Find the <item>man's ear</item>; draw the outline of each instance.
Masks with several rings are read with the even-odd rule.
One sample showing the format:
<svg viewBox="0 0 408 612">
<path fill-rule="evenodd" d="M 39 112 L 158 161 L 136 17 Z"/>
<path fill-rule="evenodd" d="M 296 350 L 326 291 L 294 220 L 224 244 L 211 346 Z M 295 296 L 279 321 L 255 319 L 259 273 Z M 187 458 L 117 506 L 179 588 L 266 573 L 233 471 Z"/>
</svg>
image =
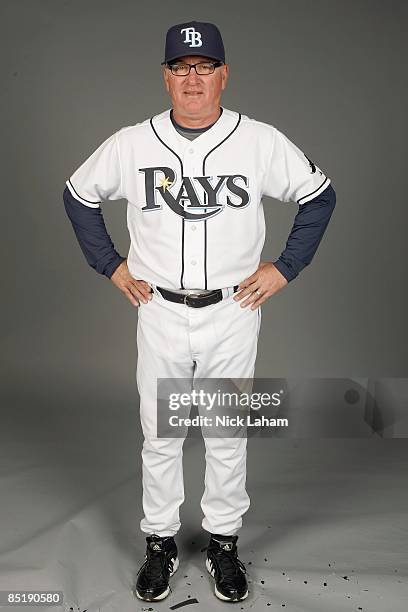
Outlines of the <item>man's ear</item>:
<svg viewBox="0 0 408 612">
<path fill-rule="evenodd" d="M 229 68 L 228 64 L 225 64 L 222 68 L 222 89 L 223 91 L 226 87 L 228 81 L 229 73 Z"/>
<path fill-rule="evenodd" d="M 163 66 L 163 77 L 165 85 L 167 92 L 169 92 L 168 74 L 168 69 L 167 71 L 166 66 Z"/>
</svg>

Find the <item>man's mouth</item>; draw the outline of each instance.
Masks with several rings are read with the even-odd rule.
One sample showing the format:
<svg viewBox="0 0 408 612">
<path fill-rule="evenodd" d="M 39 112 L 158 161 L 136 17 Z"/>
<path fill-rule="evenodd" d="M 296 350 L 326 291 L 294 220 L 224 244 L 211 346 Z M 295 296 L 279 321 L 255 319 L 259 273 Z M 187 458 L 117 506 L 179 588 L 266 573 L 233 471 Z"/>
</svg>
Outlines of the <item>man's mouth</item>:
<svg viewBox="0 0 408 612">
<path fill-rule="evenodd" d="M 199 91 L 185 91 L 184 93 L 187 95 L 193 96 L 197 95 L 201 95 L 203 93 Z"/>
</svg>

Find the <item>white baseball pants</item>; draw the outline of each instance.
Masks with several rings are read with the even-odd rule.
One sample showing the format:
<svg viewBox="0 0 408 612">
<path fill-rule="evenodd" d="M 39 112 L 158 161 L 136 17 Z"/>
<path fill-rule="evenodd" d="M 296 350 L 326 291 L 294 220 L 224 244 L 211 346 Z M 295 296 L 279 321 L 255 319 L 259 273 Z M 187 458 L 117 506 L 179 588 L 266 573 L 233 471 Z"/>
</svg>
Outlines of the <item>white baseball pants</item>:
<svg viewBox="0 0 408 612">
<path fill-rule="evenodd" d="M 157 438 L 157 378 L 252 378 L 254 374 L 258 337 L 261 321 L 260 307 L 254 310 L 248 306 L 244 308 L 230 296 L 215 304 L 200 308 L 193 308 L 165 300 L 154 286 L 153 296 L 149 303 L 140 305 L 138 311 L 137 340 L 138 353 L 137 372 L 137 384 L 140 396 L 140 416 L 144 439 L 142 452 L 143 502 L 144 517 L 140 523 L 141 530 L 148 534 L 154 533 L 164 537 L 176 534 L 180 527 L 179 508 L 184 500 L 183 467 L 182 463 L 184 438 Z M 233 536 L 242 525 L 242 516 L 249 508 L 250 500 L 246 490 L 246 461 L 247 437 L 231 438 L 204 437 L 206 452 L 205 490 L 201 500 L 203 515 L 202 526 L 207 532 Z"/>
</svg>

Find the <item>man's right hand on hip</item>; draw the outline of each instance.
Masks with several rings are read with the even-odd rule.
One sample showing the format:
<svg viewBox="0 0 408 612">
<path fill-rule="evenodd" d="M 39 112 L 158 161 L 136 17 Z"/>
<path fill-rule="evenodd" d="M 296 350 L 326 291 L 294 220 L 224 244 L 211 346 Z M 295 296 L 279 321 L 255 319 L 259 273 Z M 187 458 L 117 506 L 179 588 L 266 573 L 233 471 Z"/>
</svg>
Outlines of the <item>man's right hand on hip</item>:
<svg viewBox="0 0 408 612">
<path fill-rule="evenodd" d="M 149 284 L 145 281 L 140 279 L 136 279 L 130 274 L 127 263 L 125 259 L 116 269 L 112 275 L 111 280 L 122 292 L 134 306 L 138 307 L 140 304 L 140 300 L 146 305 L 152 298 L 152 290 Z"/>
</svg>

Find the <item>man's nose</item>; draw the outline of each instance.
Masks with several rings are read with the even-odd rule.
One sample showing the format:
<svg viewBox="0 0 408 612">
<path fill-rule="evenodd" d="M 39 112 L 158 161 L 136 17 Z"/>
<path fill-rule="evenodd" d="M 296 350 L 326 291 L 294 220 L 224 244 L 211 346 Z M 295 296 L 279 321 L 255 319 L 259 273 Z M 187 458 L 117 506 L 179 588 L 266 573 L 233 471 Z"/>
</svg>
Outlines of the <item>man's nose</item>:
<svg viewBox="0 0 408 612">
<path fill-rule="evenodd" d="M 187 80 L 191 81 L 195 81 L 199 80 L 199 76 L 198 76 L 194 67 L 193 66 L 190 70 L 190 72 L 187 76 Z"/>
</svg>

